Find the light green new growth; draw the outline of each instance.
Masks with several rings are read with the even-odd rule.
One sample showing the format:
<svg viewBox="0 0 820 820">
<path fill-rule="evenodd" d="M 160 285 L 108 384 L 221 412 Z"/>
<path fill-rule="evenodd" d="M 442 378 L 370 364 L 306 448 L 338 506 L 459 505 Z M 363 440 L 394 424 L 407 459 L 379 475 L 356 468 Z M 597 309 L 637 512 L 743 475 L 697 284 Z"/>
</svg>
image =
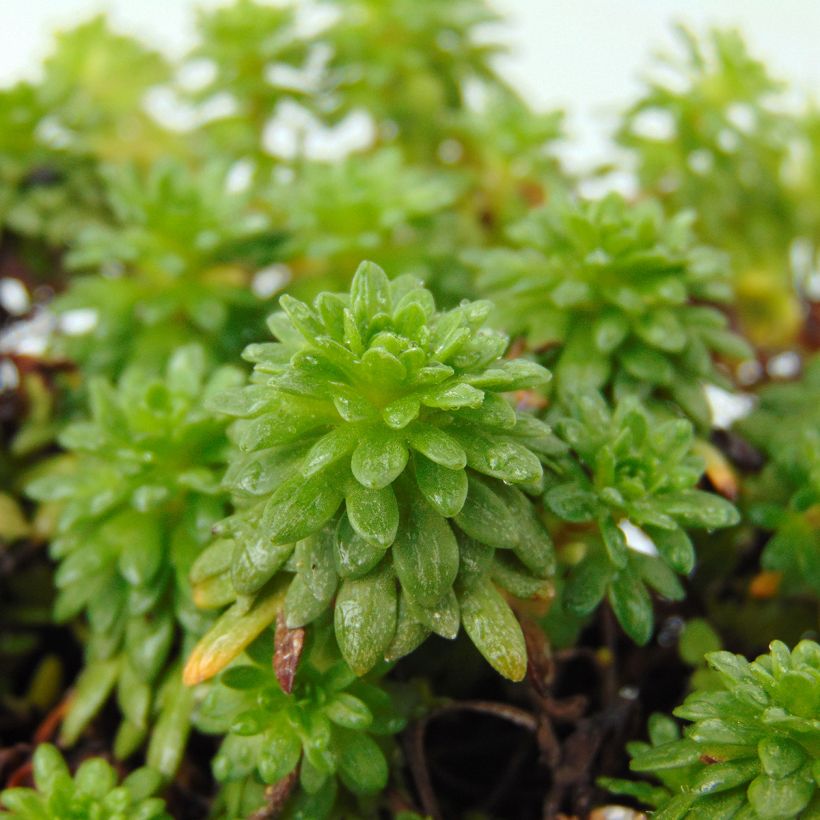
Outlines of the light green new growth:
<svg viewBox="0 0 820 820">
<path fill-rule="evenodd" d="M 0 803 L 6 810 L 2 815 L 9 820 L 67 820 L 75 818 L 79 820 L 171 820 L 163 800 L 153 796 L 161 784 L 161 778 L 157 772 L 144 768 L 133 771 L 119 786 L 116 771 L 103 758 L 88 758 L 80 765 L 73 778 L 59 750 L 51 744 L 40 744 L 33 755 L 33 771 L 35 788 L 10 788 L 0 792 Z"/>
</svg>

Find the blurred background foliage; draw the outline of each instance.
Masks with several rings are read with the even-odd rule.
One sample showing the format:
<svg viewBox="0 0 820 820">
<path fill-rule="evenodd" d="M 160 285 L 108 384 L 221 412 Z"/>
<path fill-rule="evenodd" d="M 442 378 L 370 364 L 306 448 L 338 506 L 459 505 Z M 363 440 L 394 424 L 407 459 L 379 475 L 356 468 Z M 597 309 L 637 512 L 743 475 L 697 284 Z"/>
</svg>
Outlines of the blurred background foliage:
<svg viewBox="0 0 820 820">
<path fill-rule="evenodd" d="M 721 643 L 749 655 L 771 641 L 817 636 L 820 583 L 820 272 L 820 110 L 768 71 L 735 30 L 677 31 L 677 49 L 648 63 L 645 86 L 610 136 L 614 164 L 580 176 L 559 159 L 568 140 L 563 112 L 537 110 L 498 73 L 496 58 L 504 49 L 499 16 L 482 0 L 323 0 L 315 17 L 305 7 L 238 1 L 198 12 L 196 45 L 175 61 L 97 17 L 57 35 L 39 78 L 0 90 L 0 659 L 0 731 L 15 742 L 60 704 L 65 686 L 81 666 L 88 625 L 52 625 L 53 578 L 45 547 L 59 528 L 60 502 L 37 505 L 22 493 L 26 482 L 61 468 L 66 432 L 93 411 L 90 377 L 152 385 L 180 345 L 201 345 L 204 371 L 237 361 L 247 343 L 267 336 L 264 323 L 283 291 L 308 299 L 323 290 L 345 290 L 360 260 L 372 259 L 394 277 L 408 273 L 425 280 L 442 310 L 483 295 L 498 302 L 492 321 L 513 338 L 513 355 L 530 355 L 556 371 L 551 389 L 516 393 L 518 408 L 563 421 L 571 444 L 571 412 L 561 398 L 580 386 L 602 391 L 607 425 L 619 401 L 643 401 L 654 419 L 692 419 L 698 469 L 683 481 L 736 502 L 742 519 L 725 530 L 692 534 L 698 565 L 669 561 L 686 579 L 653 576 L 662 598 L 688 597 L 658 614 L 658 648 L 666 625 L 690 621 L 683 659 L 698 686 L 709 686 L 709 672 L 697 658 Z M 595 521 L 546 502 L 559 565 L 552 606 L 521 610 L 563 650 L 579 639 L 601 655 L 606 627 L 591 615 L 614 571 L 607 562 L 600 596 L 589 606 L 565 606 L 578 574 L 611 548 Z M 623 452 L 629 492 L 663 460 L 657 444 L 643 446 L 651 421 L 626 422 L 617 444 Z M 644 580 L 639 579 L 641 610 L 617 604 L 620 621 L 643 640 L 654 619 Z M 441 691 L 464 691 L 483 674 L 468 660 L 460 685 L 430 655 L 422 656 Z M 632 169 L 632 191 L 591 203 L 582 194 L 586 183 L 612 187 L 610 170 Z M 589 455 L 579 480 L 595 483 L 594 455 Z M 235 783 L 222 803 L 245 805 Z M 158 98 L 176 115 L 159 116 Z"/>
</svg>

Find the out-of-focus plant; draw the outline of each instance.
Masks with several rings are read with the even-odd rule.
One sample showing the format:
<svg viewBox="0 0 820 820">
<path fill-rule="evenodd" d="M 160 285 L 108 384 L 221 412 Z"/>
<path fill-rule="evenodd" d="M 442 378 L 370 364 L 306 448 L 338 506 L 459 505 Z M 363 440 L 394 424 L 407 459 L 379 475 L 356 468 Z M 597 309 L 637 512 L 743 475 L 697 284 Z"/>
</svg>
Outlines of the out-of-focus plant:
<svg viewBox="0 0 820 820">
<path fill-rule="evenodd" d="M 567 196 L 573 186 L 555 154 L 556 144 L 564 138 L 564 114 L 560 111 L 536 112 L 522 99 L 507 89 L 496 89 L 488 93 L 480 108 L 467 110 L 458 117 L 453 135 L 439 150 L 443 163 L 468 174 L 471 182 L 466 191 L 467 205 L 488 238 L 497 241 L 501 240 L 506 226 L 522 217 L 532 208 Z"/>
<path fill-rule="evenodd" d="M 160 774 L 146 767 L 133 772 L 119 784 L 117 773 L 103 758 L 90 758 L 84 761 L 72 776 L 59 750 L 51 744 L 40 744 L 33 755 L 33 771 L 35 788 L 15 787 L 0 792 L 0 802 L 6 810 L 3 815 L 11 820 L 43 820 L 47 818 L 87 818 L 95 820 L 119 820 L 126 817 L 130 820 L 171 820 L 163 800 L 153 796 L 161 784 Z"/>
<path fill-rule="evenodd" d="M 738 305 L 744 328 L 758 344 L 773 348 L 793 341 L 801 321 L 799 302 L 794 288 L 790 254 L 794 240 L 809 231 L 816 242 L 820 223 L 808 213 L 793 189 L 805 172 L 793 154 L 801 129 L 784 102 L 784 84 L 770 75 L 765 65 L 750 53 L 738 31 L 714 29 L 702 38 L 681 26 L 677 30 L 682 55 L 662 55 L 655 74 L 650 76 L 645 93 L 627 112 L 617 140 L 636 156 L 640 186 L 660 198 L 672 213 L 688 207 L 696 214 L 696 229 L 701 238 L 730 252 L 735 270 Z"/>
<path fill-rule="evenodd" d="M 327 117 L 332 123 L 357 110 L 366 111 L 374 120 L 379 142 L 397 140 L 413 160 L 423 162 L 435 160 L 442 141 L 450 135 L 455 117 L 465 109 L 468 84 L 474 81 L 490 88 L 505 86 L 492 64 L 492 58 L 501 51 L 498 46 L 479 38 L 478 31 L 500 20 L 484 0 L 457 0 L 444 4 L 426 0 L 356 0 L 352 1 L 323 0 L 336 14 L 336 20 L 322 32 L 321 40 L 331 51 L 326 67 Z"/>
<path fill-rule="evenodd" d="M 40 89 L 31 83 L 21 83 L 0 92 L 0 226 L 4 232 L 12 232 L 30 243 L 36 239 L 50 248 L 62 246 L 90 221 L 105 217 L 105 202 L 96 173 L 96 162 L 90 157 L 74 155 L 62 146 L 50 144 L 41 131 L 48 110 L 40 98 Z M 31 267 L 43 278 L 49 277 L 51 260 L 35 247 L 25 246 L 22 250 Z"/>
<path fill-rule="evenodd" d="M 763 569 L 778 573 L 778 584 L 785 593 L 810 591 L 813 596 L 820 594 L 820 355 L 807 362 L 801 378 L 795 381 L 767 386 L 759 394 L 759 402 L 753 413 L 738 423 L 738 430 L 768 457 L 768 462 L 762 473 L 746 481 L 749 519 L 762 529 L 773 533 L 763 549 L 761 561 Z"/>
<path fill-rule="evenodd" d="M 155 164 L 147 173 L 130 166 L 110 166 L 105 173 L 107 196 L 117 220 L 111 224 L 89 227 L 77 237 L 66 260 L 74 269 L 94 272 L 73 280 L 69 289 L 55 304 L 58 312 L 91 311 L 91 326 L 73 334 L 66 333 L 56 340 L 56 348 L 82 364 L 86 372 L 111 375 L 135 361 L 143 368 L 161 367 L 169 352 L 181 344 L 202 340 L 215 359 L 231 359 L 262 324 L 263 302 L 250 289 L 254 272 L 274 260 L 282 240 L 282 232 L 270 230 L 266 218 L 248 206 L 247 195 L 229 191 L 226 166 L 218 162 L 195 172 L 174 161 Z"/>
<path fill-rule="evenodd" d="M 152 118 L 145 107 L 146 96 L 152 88 L 168 82 L 172 75 L 171 65 L 156 51 L 148 48 L 134 38 L 113 32 L 104 16 L 98 16 L 83 24 L 58 34 L 54 51 L 45 59 L 43 80 L 37 91 L 40 101 L 48 116 L 44 125 L 57 145 L 62 144 L 73 153 L 92 156 L 102 161 L 132 161 L 149 162 L 157 159 L 170 148 L 171 134 Z"/>
<path fill-rule="evenodd" d="M 152 766 L 168 777 L 174 773 L 187 737 L 191 695 L 181 682 L 179 662 L 209 621 L 194 605 L 187 576 L 193 561 L 210 538 L 210 526 L 224 516 L 227 500 L 218 483 L 228 446 L 224 423 L 202 408 L 206 397 L 242 380 L 240 371 L 226 368 L 207 373 L 204 352 L 193 345 L 174 352 L 163 379 L 132 369 L 115 388 L 98 378 L 89 389 L 92 418 L 70 424 L 58 439 L 67 452 L 41 467 L 26 489 L 30 497 L 55 504 L 59 512 L 49 551 L 57 561 L 55 619 L 63 623 L 83 613 L 87 663 L 78 680 L 61 733 L 63 742 L 71 745 L 115 690 L 123 718 L 114 748 L 118 756 L 125 758 L 137 749 L 154 726 L 149 755 Z"/>
<path fill-rule="evenodd" d="M 732 381 L 715 364 L 716 353 L 735 360 L 751 354 L 746 343 L 727 328 L 727 318 L 709 303 L 727 303 L 732 293 L 726 257 L 718 251 L 695 243 L 688 214 L 666 219 L 652 202 L 631 207 L 623 198 L 613 194 L 601 200 L 576 204 L 561 202 L 537 210 L 509 230 L 513 246 L 473 252 L 467 256 L 479 269 L 478 289 L 496 302 L 495 325 L 524 338 L 529 348 L 542 353 L 542 361 L 555 370 L 557 390 L 604 389 L 616 398 L 628 395 L 671 400 L 701 426 L 708 427 L 711 415 L 702 387 L 709 382 L 729 387 Z"/>
<path fill-rule="evenodd" d="M 252 161 L 259 184 L 265 183 L 264 170 L 269 172 L 274 161 L 265 144 L 265 136 L 281 102 L 288 100 L 309 103 L 311 98 L 303 87 L 307 81 L 305 62 L 309 54 L 310 40 L 302 35 L 299 28 L 295 5 L 274 7 L 254 0 L 239 0 L 229 5 L 198 12 L 197 26 L 199 41 L 188 56 L 191 66 L 207 73 L 205 81 L 195 86 L 186 95 L 200 109 L 205 120 L 197 135 L 205 137 L 203 149 L 233 158 Z M 209 108 L 220 109 L 219 113 L 209 113 Z"/>
<path fill-rule="evenodd" d="M 373 259 L 396 275 L 410 273 L 430 280 L 440 264 L 439 257 L 446 252 L 448 262 L 453 259 L 451 240 L 453 230 L 460 229 L 449 214 L 465 185 L 457 174 L 436 173 L 409 165 L 395 147 L 331 162 L 306 162 L 297 166 L 291 179 L 271 187 L 265 196 L 274 222 L 289 231 L 289 242 L 284 250 L 296 289 L 315 295 L 318 290 L 348 286 L 350 273 L 364 257 Z"/>
</svg>

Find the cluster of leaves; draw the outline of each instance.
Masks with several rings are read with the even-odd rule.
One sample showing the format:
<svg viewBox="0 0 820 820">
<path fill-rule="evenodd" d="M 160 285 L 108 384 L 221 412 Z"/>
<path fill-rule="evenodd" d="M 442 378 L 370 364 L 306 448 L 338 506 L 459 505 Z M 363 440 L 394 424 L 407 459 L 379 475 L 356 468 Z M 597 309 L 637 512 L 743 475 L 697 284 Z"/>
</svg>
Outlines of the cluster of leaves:
<svg viewBox="0 0 820 820">
<path fill-rule="evenodd" d="M 153 796 L 162 783 L 160 775 L 147 767 L 134 771 L 119 785 L 116 771 L 103 758 L 89 758 L 81 764 L 73 778 L 60 752 L 52 744 L 40 744 L 33 757 L 33 773 L 35 788 L 18 787 L 5 790 L 0 795 L 0 802 L 6 810 L 3 815 L 11 820 L 44 820 L 48 818 L 85 818 L 92 820 L 171 820 L 162 799 Z"/>
<path fill-rule="evenodd" d="M 565 551 L 568 576 L 562 597 L 565 608 L 581 617 L 593 611 L 606 595 L 619 622 L 635 641 L 644 645 L 653 633 L 653 618 L 648 586 L 667 599 L 680 600 L 685 593 L 674 573 L 689 574 L 695 566 L 695 551 L 686 529 L 718 529 L 738 523 L 735 507 L 717 495 L 694 488 L 703 473 L 704 461 L 693 452 L 693 426 L 683 418 L 659 422 L 633 397 L 621 400 L 612 411 L 599 393 L 588 393 L 572 397 L 557 415 L 554 429 L 568 450 L 553 461 L 547 476 L 544 500 L 546 508 L 566 523 L 594 525 L 593 538 L 587 538 L 580 556 L 575 548 Z M 629 548 L 621 526 L 624 521 L 643 529 L 656 548 L 656 556 Z"/>
<path fill-rule="evenodd" d="M 795 593 L 810 591 L 814 597 L 820 594 L 820 357 L 816 356 L 806 362 L 801 378 L 791 383 L 769 385 L 759 392 L 759 402 L 754 411 L 737 425 L 740 432 L 766 455 L 768 460 L 763 472 L 747 483 L 749 518 L 763 530 L 773 532 L 764 549 L 761 561 L 764 568 L 781 574 L 783 590 Z"/>
<path fill-rule="evenodd" d="M 712 360 L 715 354 L 741 360 L 751 353 L 745 342 L 727 328 L 727 316 L 704 303 L 726 302 L 732 297 L 726 255 L 696 243 L 691 230 L 691 218 L 684 213 L 667 220 L 652 201 L 634 207 L 614 193 L 601 200 L 571 205 L 561 202 L 538 209 L 508 230 L 511 246 L 469 254 L 479 268 L 479 290 L 498 305 L 494 323 L 511 333 L 524 336 L 529 347 L 543 352 L 544 362 L 554 368 L 558 390 L 602 389 L 617 398 L 627 395 L 670 399 L 699 424 L 708 427 L 711 415 L 702 388 L 703 382 L 731 385 Z"/>
<path fill-rule="evenodd" d="M 251 290 L 253 271 L 272 260 L 282 240 L 281 232 L 267 230 L 267 219 L 247 206 L 248 195 L 229 192 L 226 167 L 216 162 L 195 173 L 177 161 L 163 161 L 144 172 L 132 166 L 109 166 L 103 175 L 113 218 L 111 223 L 86 226 L 73 243 L 65 261 L 73 270 L 94 273 L 76 278 L 54 306 L 63 316 L 75 311 L 93 311 L 91 331 L 59 337 L 54 350 L 82 364 L 84 372 L 114 376 L 134 360 L 144 369 L 161 367 L 175 348 L 190 342 L 206 342 L 209 353 L 219 361 L 235 359 L 256 324 L 262 328 L 262 302 Z"/>
<path fill-rule="evenodd" d="M 196 721 L 201 730 L 225 736 L 214 760 L 214 774 L 223 787 L 223 798 L 232 816 L 241 816 L 238 805 L 259 803 L 258 793 L 264 784 L 273 785 L 297 775 L 303 794 L 291 809 L 295 816 L 322 818 L 329 816 L 334 805 L 352 795 L 362 797 L 376 795 L 386 787 L 389 769 L 381 741 L 405 727 L 404 705 L 376 682 L 360 680 L 340 657 L 327 623 L 314 629 L 294 678 L 284 680 L 274 672 L 274 636 L 267 630 L 248 648 L 247 654 L 220 676 L 218 683 L 213 684 L 197 712 Z M 339 781 L 349 794 L 340 794 Z"/>
<path fill-rule="evenodd" d="M 806 238 L 816 243 L 820 237 L 820 213 L 812 203 L 811 180 L 817 173 L 816 137 L 812 132 L 812 111 L 795 113 L 787 100 L 787 85 L 771 76 L 764 64 L 750 53 L 738 31 L 715 29 L 702 39 L 681 26 L 677 29 L 682 55 L 663 55 L 641 98 L 626 112 L 617 140 L 635 156 L 641 187 L 659 197 L 672 212 L 687 208 L 697 214 L 698 235 L 732 253 L 736 273 L 738 305 L 745 329 L 757 343 L 771 348 L 792 343 L 800 326 L 800 299 L 793 283 L 794 274 L 791 253 L 795 239 Z"/>
<path fill-rule="evenodd" d="M 80 228 L 107 219 L 107 204 L 99 175 L 101 162 L 125 159 L 144 164 L 161 155 L 173 142 L 170 132 L 163 131 L 146 112 L 143 99 L 150 88 L 171 78 L 171 69 L 163 57 L 134 39 L 112 32 L 101 16 L 59 35 L 53 51 L 44 63 L 42 80 L 38 83 L 23 82 L 0 93 L 2 160 L 0 164 L 0 227 L 57 248 L 70 242 Z"/>
<path fill-rule="evenodd" d="M 644 782 L 608 780 L 604 783 L 615 792 L 631 795 L 656 808 L 652 816 L 664 820 L 703 817 L 804 818 L 816 817 L 820 805 L 820 644 L 805 639 L 791 651 L 781 641 L 772 642 L 769 653 L 750 663 L 744 658 L 725 651 L 707 654 L 708 664 L 717 672 L 722 687 L 692 693 L 674 714 L 690 722 L 682 738 L 676 722 L 658 713 L 650 722 L 650 744 L 637 742 L 630 745 L 632 771 L 651 774 L 664 784 L 658 788 Z"/>
<path fill-rule="evenodd" d="M 89 388 L 91 418 L 68 425 L 59 437 L 66 453 L 43 465 L 27 489 L 30 496 L 51 505 L 54 523 L 50 547 L 51 556 L 57 560 L 55 619 L 64 623 L 83 613 L 89 630 L 85 638 L 87 662 L 63 726 L 62 741 L 72 744 L 115 689 L 123 720 L 114 747 L 118 756 L 126 757 L 141 745 L 152 724 L 157 726 L 148 756 L 154 768 L 169 776 L 175 771 L 185 743 L 191 699 L 181 682 L 179 661 L 208 623 L 194 605 L 187 576 L 193 562 L 210 537 L 210 527 L 225 514 L 227 499 L 219 484 L 228 445 L 224 423 L 207 413 L 201 405 L 208 396 L 242 380 L 240 371 L 228 367 L 207 373 L 204 352 L 196 346 L 176 350 L 162 379 L 136 369 L 124 374 L 116 388 L 99 378 Z"/>
<path fill-rule="evenodd" d="M 358 675 L 368 671 L 385 655 L 396 659 L 413 649 L 432 631 L 452 639 L 462 624 L 482 652 L 503 675 L 520 680 L 526 669 L 525 643 L 512 613 L 489 577 L 512 591 L 541 589 L 552 568 L 552 543 L 523 491 L 537 491 L 543 474 L 541 460 L 559 446 L 543 422 L 518 414 L 500 393 L 544 384 L 549 374 L 534 362 L 501 360 L 508 343 L 504 334 L 482 328 L 490 306 L 486 303 L 466 303 L 450 311 L 438 312 L 431 294 L 409 275 L 391 281 L 373 263 L 363 263 L 352 280 L 350 296 L 322 293 L 311 307 L 288 296 L 268 322 L 278 342 L 250 345 L 244 356 L 255 363 L 255 383 L 214 397 L 212 407 L 242 419 L 232 428 L 239 450 L 226 473 L 226 484 L 238 494 L 238 512 L 221 527 L 231 538 L 218 546 L 233 552 L 229 574 L 237 596 L 254 595 L 280 571 L 295 571 L 284 604 L 289 627 L 303 626 L 321 615 L 335 599 L 335 628 L 342 654 Z M 207 649 L 193 659 L 210 669 Z"/>
</svg>

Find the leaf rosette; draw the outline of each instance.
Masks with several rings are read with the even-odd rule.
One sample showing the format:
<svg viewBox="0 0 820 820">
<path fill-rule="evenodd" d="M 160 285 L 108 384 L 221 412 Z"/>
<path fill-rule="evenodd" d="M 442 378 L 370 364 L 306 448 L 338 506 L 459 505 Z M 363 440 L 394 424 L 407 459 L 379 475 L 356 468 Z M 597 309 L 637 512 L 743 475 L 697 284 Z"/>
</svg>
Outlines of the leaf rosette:
<svg viewBox="0 0 820 820">
<path fill-rule="evenodd" d="M 199 346 L 180 348 L 169 361 L 164 379 L 132 369 L 114 387 L 100 378 L 90 385 L 91 418 L 68 425 L 58 439 L 68 452 L 45 465 L 25 489 L 32 498 L 51 503 L 56 512 L 50 554 L 57 561 L 55 619 L 64 623 L 83 613 L 88 625 L 86 660 L 62 731 L 62 742 L 72 744 L 114 690 L 124 718 L 114 746 L 118 756 L 128 756 L 141 744 L 150 728 L 156 726 L 149 758 L 163 774 L 172 775 L 187 731 L 185 714 L 190 708 L 190 696 L 181 684 L 178 654 L 208 627 L 208 618 L 194 605 L 187 576 L 192 562 L 211 538 L 211 526 L 226 514 L 228 497 L 219 484 L 229 444 L 224 422 L 201 407 L 205 396 L 242 381 L 241 371 L 227 366 L 206 375 L 205 355 Z"/>
<path fill-rule="evenodd" d="M 512 247 L 467 255 L 479 269 L 479 291 L 498 305 L 493 322 L 514 335 L 523 335 L 531 348 L 544 351 L 544 362 L 555 370 L 557 388 L 573 390 L 583 387 L 611 391 L 615 397 L 631 394 L 674 401 L 697 423 L 708 426 L 710 413 L 703 391 L 703 381 L 730 387 L 732 382 L 715 365 L 714 354 L 737 360 L 751 355 L 745 342 L 729 330 L 727 316 L 704 303 L 727 302 L 731 297 L 730 272 L 725 254 L 695 243 L 688 213 L 667 220 L 654 202 L 632 205 L 613 193 L 601 200 L 577 203 L 557 202 L 539 209 L 508 231 Z"/>
<path fill-rule="evenodd" d="M 728 527 L 738 522 L 737 510 L 719 495 L 695 488 L 704 470 L 704 461 L 693 452 L 693 425 L 683 418 L 658 422 L 634 396 L 623 399 L 612 410 L 599 393 L 587 392 L 574 395 L 555 410 L 555 433 L 567 444 L 567 454 L 554 459 L 545 478 L 545 506 L 559 518 L 571 524 L 593 526 L 597 536 L 587 541 L 583 555 L 572 564 L 563 593 L 564 606 L 577 616 L 586 616 L 606 597 L 625 631 L 640 644 L 649 640 L 654 622 L 648 586 L 667 599 L 680 600 L 685 593 L 675 574 L 689 575 L 695 565 L 695 553 L 687 529 Z M 655 555 L 630 548 L 620 525 L 626 522 L 642 529 L 655 545 Z"/>
<path fill-rule="evenodd" d="M 770 644 L 770 652 L 752 662 L 728 652 L 709 653 L 705 659 L 721 680 L 721 688 L 694 692 L 673 714 L 688 721 L 683 738 L 672 720 L 656 714 L 650 722 L 651 743 L 630 743 L 631 770 L 660 778 L 665 789 L 633 781 L 607 780 L 603 784 L 617 793 L 633 795 L 658 807 L 652 816 L 661 820 L 707 817 L 814 818 L 820 808 L 820 719 L 820 644 L 806 639 L 791 650 L 779 640 Z"/>
<path fill-rule="evenodd" d="M 311 307 L 286 295 L 268 322 L 277 342 L 250 345 L 243 355 L 255 365 L 254 384 L 216 396 L 210 406 L 240 418 L 231 430 L 238 446 L 224 482 L 236 493 L 240 510 L 221 527 L 228 540 L 211 548 L 194 569 L 195 586 L 228 571 L 237 596 L 253 596 L 280 571 L 292 573 L 284 605 L 289 627 L 303 626 L 334 605 L 336 634 L 344 658 L 361 675 L 383 657 L 397 658 L 416 647 L 431 631 L 452 639 L 462 624 L 485 657 L 507 677 L 521 678 L 526 664 L 522 633 L 497 584 L 518 596 L 546 595 L 553 566 L 552 544 L 528 494 L 540 491 L 543 459 L 562 447 L 543 422 L 517 412 L 502 393 L 544 385 L 550 374 L 529 360 L 503 360 L 507 336 L 482 327 L 491 305 L 468 302 L 449 312 L 437 312 L 432 295 L 409 275 L 390 282 L 380 268 L 365 261 L 354 276 L 350 295 L 321 294 Z"/>
<path fill-rule="evenodd" d="M 59 750 L 51 744 L 43 743 L 38 746 L 33 756 L 33 774 L 35 788 L 10 788 L 0 792 L 0 803 L 6 810 L 2 815 L 10 820 L 42 820 L 46 818 L 93 818 L 99 820 L 167 820 L 171 818 L 162 799 L 153 796 L 163 781 L 158 773 L 146 767 L 134 771 L 119 784 L 116 771 L 108 762 L 98 757 L 86 759 L 72 776 Z"/>
<path fill-rule="evenodd" d="M 820 356 L 816 355 L 806 362 L 800 378 L 791 382 L 768 385 L 759 392 L 757 405 L 752 413 L 737 424 L 738 431 L 769 458 L 762 472 L 744 482 L 746 508 L 751 521 L 763 529 L 772 532 L 761 557 L 762 568 L 782 574 L 780 585 L 784 592 L 820 592 Z"/>
<path fill-rule="evenodd" d="M 256 791 L 259 785 L 273 785 L 290 777 L 297 778 L 298 788 L 289 803 L 302 804 L 303 815 L 318 818 L 328 816 L 342 787 L 356 796 L 375 795 L 384 789 L 388 780 L 387 739 L 406 725 L 404 700 L 376 682 L 360 679 L 340 657 L 330 628 L 320 628 L 309 638 L 290 692 L 284 691 L 273 669 L 274 635 L 268 630 L 250 645 L 246 653 L 209 686 L 209 690 L 196 715 L 197 726 L 204 731 L 225 736 L 213 762 L 214 777 L 223 785 L 223 800 L 228 806 Z"/>
</svg>

